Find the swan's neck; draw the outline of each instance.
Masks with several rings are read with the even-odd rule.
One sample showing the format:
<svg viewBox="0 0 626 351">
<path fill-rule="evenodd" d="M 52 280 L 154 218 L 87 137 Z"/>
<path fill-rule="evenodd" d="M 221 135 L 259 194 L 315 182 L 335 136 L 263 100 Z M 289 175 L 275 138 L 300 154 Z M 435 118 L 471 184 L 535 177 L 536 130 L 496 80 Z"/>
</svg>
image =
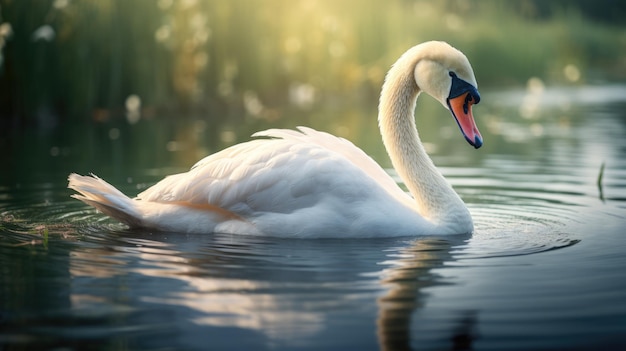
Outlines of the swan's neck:
<svg viewBox="0 0 626 351">
<path fill-rule="evenodd" d="M 452 226 L 451 230 L 472 230 L 471 218 L 467 209 L 462 201 L 433 163 L 423 147 L 416 128 L 414 113 L 417 99 L 421 91 L 415 82 L 414 73 L 415 64 L 404 64 L 398 61 L 388 74 L 385 81 L 381 95 L 379 107 L 379 125 L 383 141 L 395 169 L 403 180 L 416 202 L 418 212 L 425 218 L 437 226 Z M 462 228 L 461 223 L 469 223 L 469 228 Z"/>
</svg>

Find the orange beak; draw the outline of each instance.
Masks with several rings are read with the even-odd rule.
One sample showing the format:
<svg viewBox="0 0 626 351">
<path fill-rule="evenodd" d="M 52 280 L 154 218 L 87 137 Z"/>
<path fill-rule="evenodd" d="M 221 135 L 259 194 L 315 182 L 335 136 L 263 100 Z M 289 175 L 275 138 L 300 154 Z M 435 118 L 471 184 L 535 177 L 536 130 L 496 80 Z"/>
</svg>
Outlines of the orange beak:
<svg viewBox="0 0 626 351">
<path fill-rule="evenodd" d="M 466 92 L 456 97 L 449 99 L 447 101 L 451 111 L 464 136 L 469 143 L 476 148 L 482 147 L 483 140 L 474 120 L 472 112 L 472 106 L 474 103 L 474 98 L 470 92 Z"/>
</svg>

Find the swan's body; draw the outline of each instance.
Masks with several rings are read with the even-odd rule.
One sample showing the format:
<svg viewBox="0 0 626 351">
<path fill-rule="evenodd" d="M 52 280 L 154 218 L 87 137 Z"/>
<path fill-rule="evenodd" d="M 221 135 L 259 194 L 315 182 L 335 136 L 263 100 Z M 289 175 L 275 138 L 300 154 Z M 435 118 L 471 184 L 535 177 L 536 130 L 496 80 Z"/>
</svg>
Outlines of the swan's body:
<svg viewBox="0 0 626 351">
<path fill-rule="evenodd" d="M 269 130 L 253 135 L 268 138 L 254 140 L 233 146 L 199 161 L 189 172 L 169 176 L 131 200 L 98 177 L 72 174 L 69 178 L 69 187 L 81 193 L 73 196 L 132 227 L 142 227 L 171 231 L 208 233 L 212 232 L 292 237 L 359 237 L 456 234 L 470 233 L 473 229 L 472 219 L 463 202 L 432 163 L 420 142 L 413 115 L 417 97 L 421 90 L 429 93 L 451 109 L 466 139 L 477 148 L 483 143 L 471 115 L 471 104 L 479 100 L 472 68 L 464 55 L 447 44 L 440 42 L 428 42 L 412 48 L 402 56 L 388 73 L 381 95 L 379 110 L 379 123 L 384 142 L 395 167 L 413 196 L 406 194 L 385 171 L 361 150 L 348 141 L 307 128 L 292 130 Z"/>
</svg>

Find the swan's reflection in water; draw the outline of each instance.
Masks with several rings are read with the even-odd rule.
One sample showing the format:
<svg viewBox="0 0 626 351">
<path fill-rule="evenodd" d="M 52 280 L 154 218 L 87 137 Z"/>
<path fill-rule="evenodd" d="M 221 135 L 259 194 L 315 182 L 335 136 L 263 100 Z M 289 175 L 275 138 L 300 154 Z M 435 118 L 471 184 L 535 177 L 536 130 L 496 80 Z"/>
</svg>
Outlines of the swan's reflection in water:
<svg viewBox="0 0 626 351">
<path fill-rule="evenodd" d="M 423 307 L 428 296 L 424 290 L 433 286 L 445 284 L 445 280 L 432 270 L 441 267 L 446 263 L 454 260 L 450 252 L 455 244 L 461 244 L 464 238 L 458 238 L 434 239 L 428 238 L 415 240 L 412 244 L 391 255 L 390 268 L 384 270 L 381 282 L 389 291 L 378 299 L 379 311 L 377 321 L 377 333 L 380 346 L 382 350 L 412 350 L 411 346 L 416 337 L 416 328 L 412 327 L 412 316 Z M 458 321 L 454 327 L 444 333 L 446 339 L 437 341 L 446 349 L 455 350 L 469 350 L 476 335 L 476 313 L 471 311 L 457 317 Z"/>
<path fill-rule="evenodd" d="M 244 345 L 247 337 L 252 345 L 259 342 L 270 348 L 289 348 L 302 346 L 328 348 L 338 338 L 371 348 L 378 341 L 381 348 L 387 350 L 407 350 L 416 336 L 412 318 L 426 302 L 427 294 L 424 289 L 446 282 L 431 271 L 454 259 L 449 252 L 456 242 L 447 239 L 379 240 L 281 240 L 224 236 L 182 236 L 178 234 L 121 233 L 117 236 L 107 235 L 99 245 L 85 245 L 72 252 L 70 262 L 72 309 L 88 309 L 100 306 L 113 315 L 105 315 L 108 323 L 141 323 L 138 330 L 167 330 L 168 340 L 162 339 L 160 343 L 171 343 L 173 334 L 181 347 L 197 347 L 211 337 L 211 346 L 227 345 L 234 340 Z M 476 317 L 470 314 L 459 318 L 459 327 L 449 332 L 450 349 L 469 349 L 473 336 L 472 325 Z M 162 311 L 166 319 L 134 318 L 133 314 L 153 316 L 155 310 Z M 118 315 L 123 309 L 127 317 L 130 312 L 119 306 L 132 307 L 131 318 Z M 218 340 L 223 330 L 229 330 L 229 339 Z M 159 336 L 155 335 L 152 341 L 158 344 Z M 364 330 L 371 330 L 371 335 L 364 335 Z"/>
</svg>

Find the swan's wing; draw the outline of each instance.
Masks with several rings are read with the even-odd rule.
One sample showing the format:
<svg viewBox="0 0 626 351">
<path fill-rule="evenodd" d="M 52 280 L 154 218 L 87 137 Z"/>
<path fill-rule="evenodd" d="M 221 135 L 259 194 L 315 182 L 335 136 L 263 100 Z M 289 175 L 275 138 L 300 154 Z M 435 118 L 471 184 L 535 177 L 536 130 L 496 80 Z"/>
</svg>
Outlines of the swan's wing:
<svg viewBox="0 0 626 351">
<path fill-rule="evenodd" d="M 262 177 L 257 173 L 267 166 L 273 155 L 285 150 L 268 145 L 260 140 L 256 140 L 236 145 L 206 157 L 198 162 L 187 172 L 168 176 L 158 183 L 138 195 L 137 199 L 159 202 L 176 202 L 183 201 L 197 204 L 208 203 L 226 207 L 238 200 L 233 192 L 245 192 L 252 191 L 251 187 L 262 188 L 266 182 L 271 180 L 267 177 Z"/>
<path fill-rule="evenodd" d="M 363 171 L 389 192 L 393 193 L 397 191 L 398 187 L 395 181 L 369 156 L 361 149 L 357 147 L 350 141 L 325 132 L 317 131 L 311 128 L 301 126 L 297 128 L 300 132 L 287 129 L 271 129 L 253 134 L 253 137 L 261 136 L 275 138 L 280 138 L 318 146 L 343 156 L 347 160 Z"/>
<path fill-rule="evenodd" d="M 161 202 L 184 202 L 194 204 L 211 204 L 244 216 L 257 211 L 289 211 L 299 207 L 306 207 L 308 203 L 319 201 L 326 196 L 348 196 L 365 192 L 377 185 L 403 202 L 409 199 L 398 187 L 390 176 L 362 151 L 346 140 L 307 128 L 299 128 L 300 131 L 275 129 L 257 133 L 253 136 L 269 137 L 271 139 L 258 139 L 236 145 L 209 156 L 196 163 L 189 172 L 169 176 L 137 196 L 141 200 Z"/>
</svg>

